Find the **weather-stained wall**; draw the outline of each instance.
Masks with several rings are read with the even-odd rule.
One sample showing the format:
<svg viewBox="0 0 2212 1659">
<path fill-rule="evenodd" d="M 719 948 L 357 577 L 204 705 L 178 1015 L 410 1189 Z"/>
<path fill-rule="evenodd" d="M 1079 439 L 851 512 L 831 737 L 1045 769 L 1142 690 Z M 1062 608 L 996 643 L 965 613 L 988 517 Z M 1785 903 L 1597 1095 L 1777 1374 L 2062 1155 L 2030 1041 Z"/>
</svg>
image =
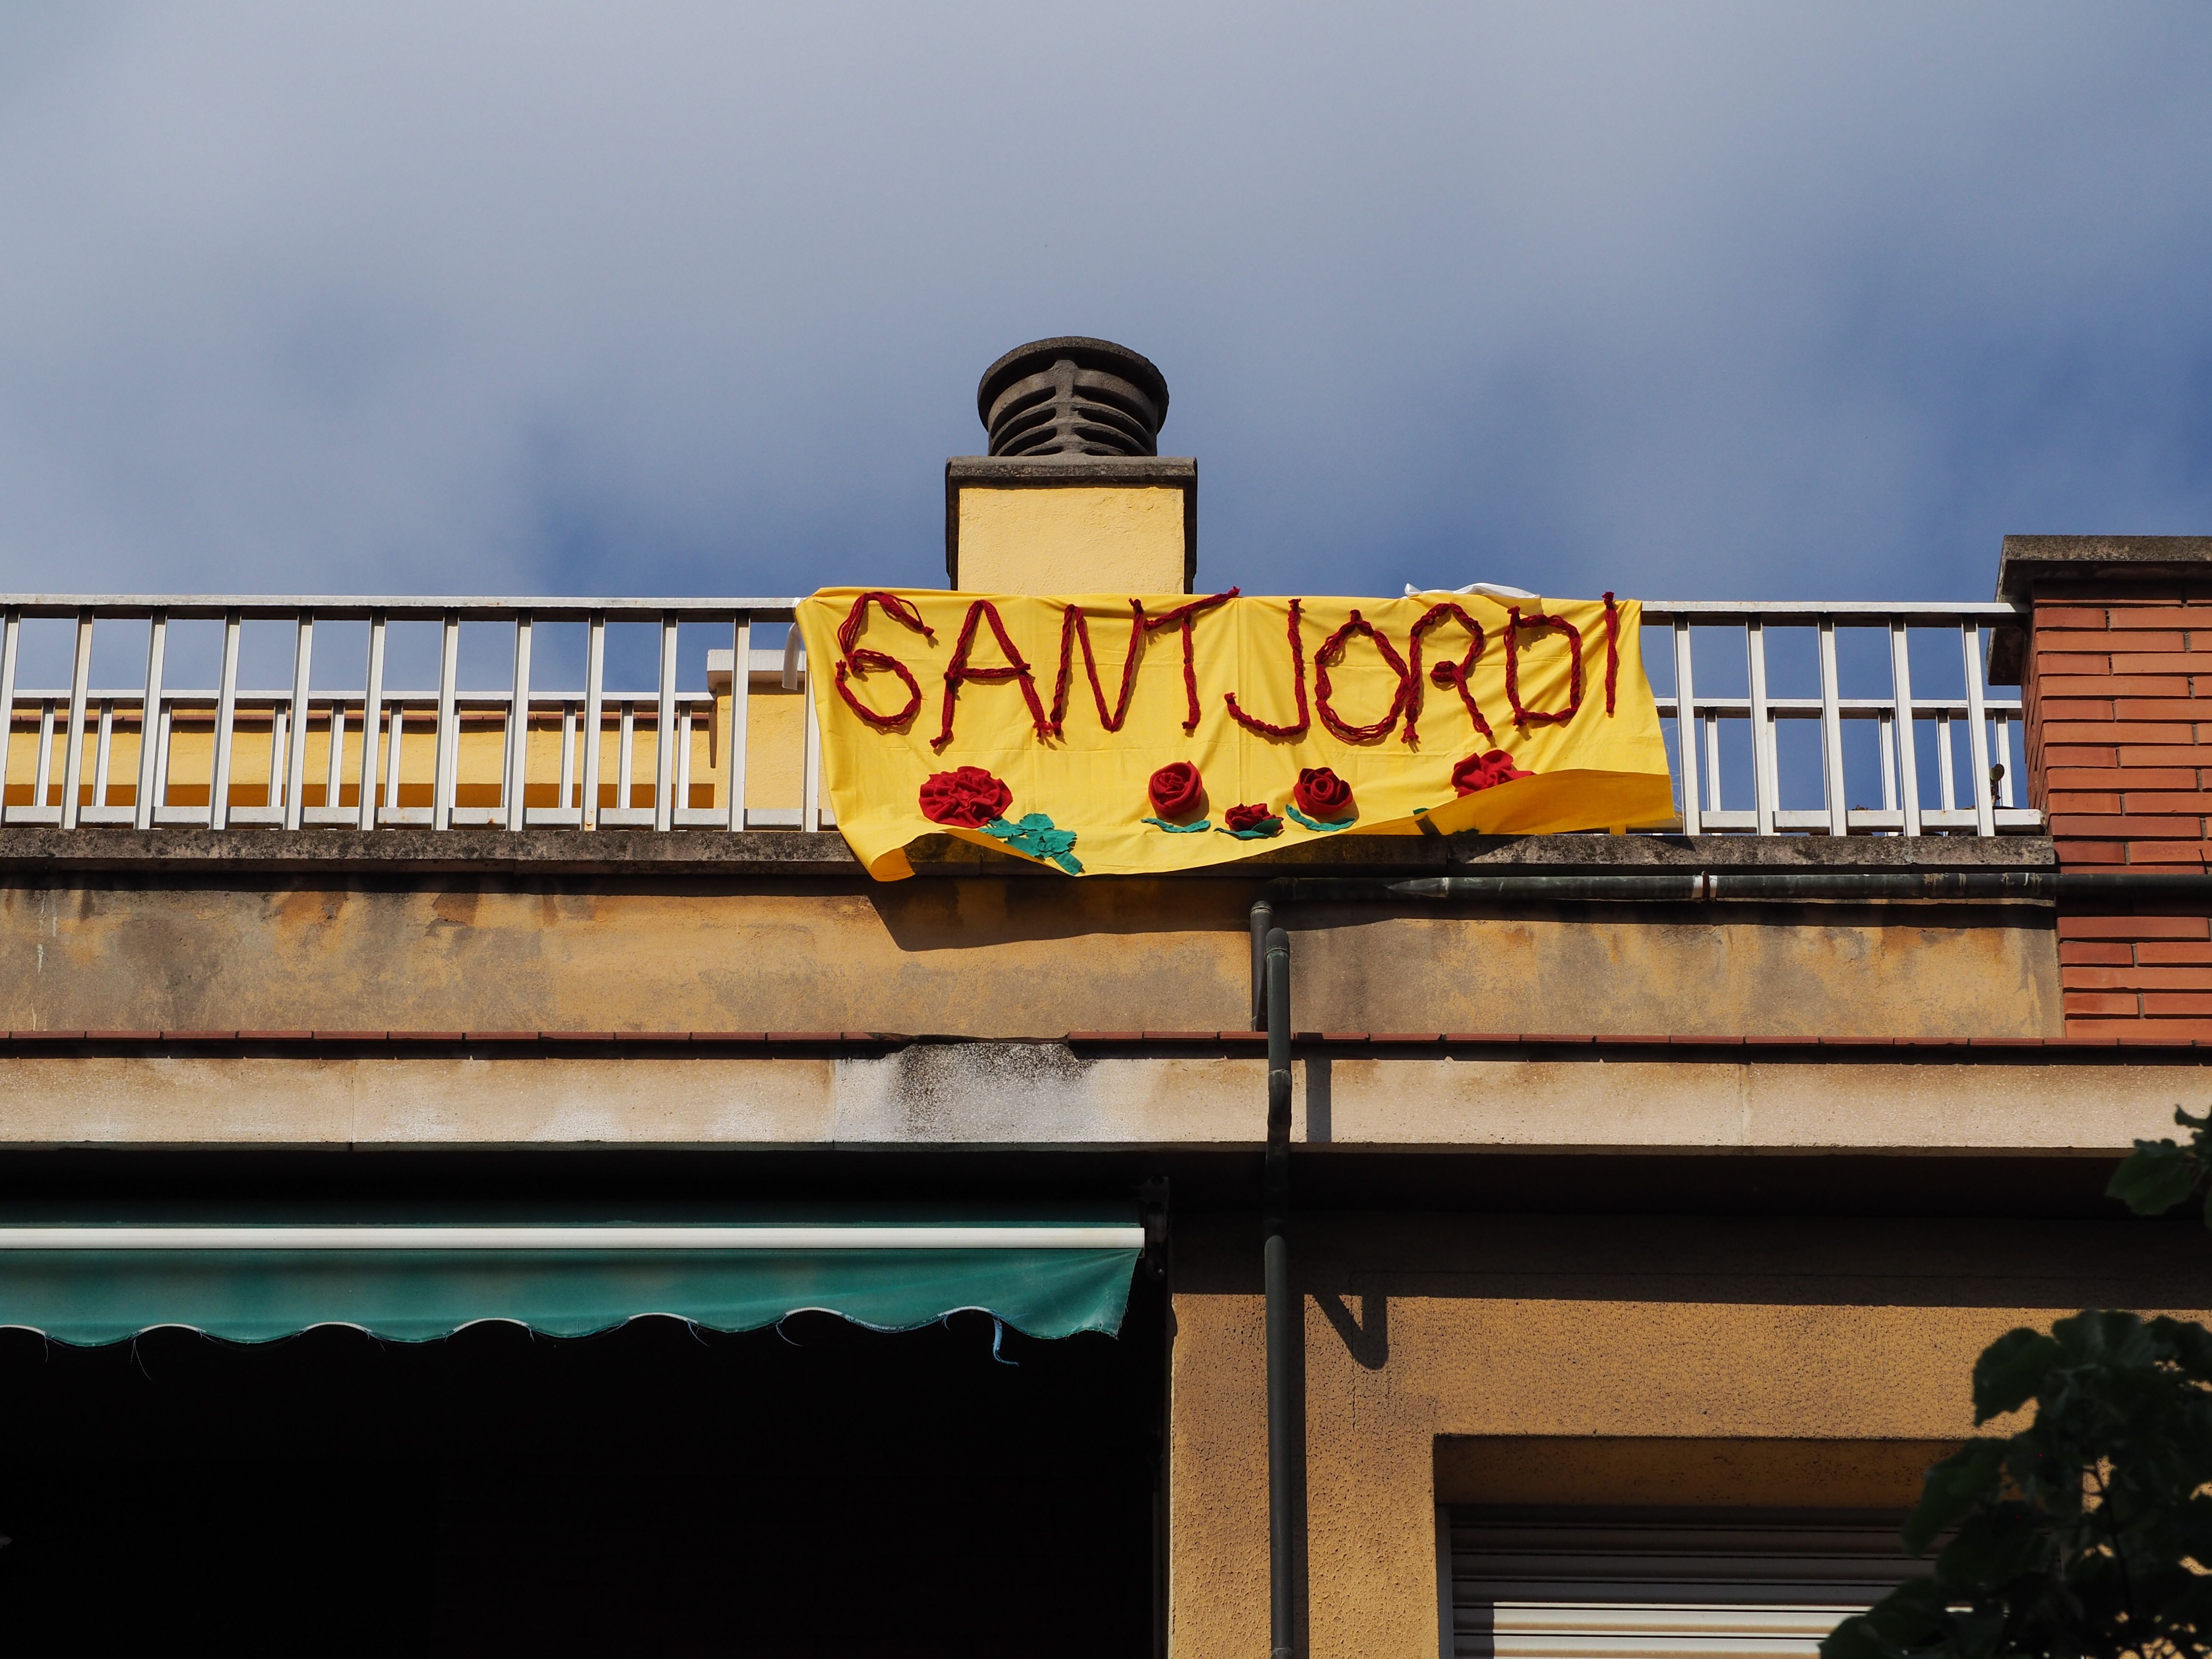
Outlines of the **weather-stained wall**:
<svg viewBox="0 0 2212 1659">
<path fill-rule="evenodd" d="M 664 878 L 166 874 L 159 870 L 41 878 L 19 867 L 0 890 L 0 1027 L 18 1030 L 264 1029 L 866 1030 L 999 1037 L 1108 1030 L 1243 1030 L 1249 1018 L 1249 879 L 923 878 L 896 884 L 686 875 Z M 2046 915 L 2033 907 L 1809 906 L 1771 909 L 1545 908 L 1464 915 L 1360 914 L 1295 918 L 1296 1027 L 1314 1030 L 1881 1036 L 2046 1036 L 2060 1033 L 2056 959 Z"/>
</svg>

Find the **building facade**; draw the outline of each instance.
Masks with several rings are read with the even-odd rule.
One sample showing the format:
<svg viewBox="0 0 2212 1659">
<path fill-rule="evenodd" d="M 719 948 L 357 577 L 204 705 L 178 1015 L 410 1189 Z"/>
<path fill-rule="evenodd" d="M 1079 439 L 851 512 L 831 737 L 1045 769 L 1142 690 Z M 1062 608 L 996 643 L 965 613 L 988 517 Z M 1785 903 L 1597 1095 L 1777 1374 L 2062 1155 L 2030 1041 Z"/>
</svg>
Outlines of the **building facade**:
<svg viewBox="0 0 2212 1659">
<path fill-rule="evenodd" d="M 1620 1655 L 1686 1637 L 1730 1654 L 1793 1653 L 1901 1573 L 1893 1529 L 1928 1462 L 1972 1430 L 1966 1374 L 1997 1334 L 2094 1304 L 2202 1314 L 2212 1282 L 2193 1226 L 2129 1220 L 2101 1196 L 2116 1158 L 2203 1097 L 2212 955 L 2197 621 L 2212 618 L 2212 538 L 2014 538 L 1993 604 L 1941 607 L 1648 603 L 1642 617 L 1677 776 L 1678 823 L 1667 833 L 1339 838 L 1189 874 L 1074 878 L 949 836 L 913 848 L 913 880 L 872 882 L 832 825 L 792 600 L 6 599 L 7 797 L 0 813 L 0 1120 L 2 1375 L 21 1427 L 0 1492 L 13 1596 L 46 1609 L 113 1572 L 323 1626 L 325 1646 L 434 1638 L 569 1650 L 1246 1655 Z M 684 1322 L 618 1279 L 605 1335 L 550 1337 L 580 1228 L 778 1225 L 799 1230 L 850 1227 L 1106 1228 L 1121 1252 L 1113 1330 L 1032 1336 L 994 1299 L 1052 1296 L 1049 1248 L 905 1317 L 838 1320 L 816 1280 L 747 1330 Z M 1192 589 L 1197 468 L 1136 441 L 1080 435 L 1137 371 L 1051 342 L 1042 405 L 984 381 L 994 453 L 947 466 L 951 583 L 1000 593 Z M 469 1285 L 490 1321 L 422 1344 L 372 1334 L 436 1245 L 366 1268 L 359 1241 L 270 1278 L 191 1228 L 539 1227 Z M 1267 930 L 1288 951 L 1287 1194 L 1268 1185 Z M 1271 1418 L 1263 1243 L 1273 1214 L 1288 1241 L 1291 1327 Z M 128 1274 L 76 1278 L 50 1230 L 140 1227 Z M 192 1335 L 209 1296 L 268 1343 Z M 98 1341 L 70 1346 L 69 1322 L 125 1279 Z M 913 1255 L 871 1257 L 916 1297 Z"/>
</svg>

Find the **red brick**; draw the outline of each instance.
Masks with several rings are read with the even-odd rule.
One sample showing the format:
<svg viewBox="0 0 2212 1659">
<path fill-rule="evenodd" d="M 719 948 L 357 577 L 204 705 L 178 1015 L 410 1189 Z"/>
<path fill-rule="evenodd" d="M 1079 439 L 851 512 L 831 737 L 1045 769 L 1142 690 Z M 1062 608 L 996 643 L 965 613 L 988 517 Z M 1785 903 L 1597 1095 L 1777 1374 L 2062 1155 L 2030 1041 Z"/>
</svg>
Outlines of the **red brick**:
<svg viewBox="0 0 2212 1659">
<path fill-rule="evenodd" d="M 2194 769 L 2143 769 L 2124 770 L 2116 767 L 2046 767 L 2043 779 L 2045 788 L 2051 791 L 2085 791 L 2113 793 L 2126 788 L 2194 790 L 2197 781 Z"/>
<path fill-rule="evenodd" d="M 2075 814 L 2087 813 L 2118 814 L 2123 811 L 2121 795 L 2116 793 L 2100 793 L 2079 791 L 2055 791 L 2045 797 L 2045 810 L 2050 812 Z"/>
<path fill-rule="evenodd" d="M 2078 672 L 2059 675 L 2045 675 L 2039 679 L 2037 691 L 2047 709 L 2049 699 L 2064 697 L 2187 697 L 2190 694 L 2190 677 L 2185 674 L 2160 675 L 2137 674 L 2127 675 Z"/>
<path fill-rule="evenodd" d="M 2069 1017 L 2076 1015 L 2131 1015 L 2139 1012 L 2138 998 L 2133 994 L 2083 992 L 2069 992 L 2063 994 L 2064 1012 Z"/>
<path fill-rule="evenodd" d="M 2051 653 L 2182 653 L 2187 649 L 2185 635 L 2178 631 L 2166 633 L 2057 630 L 2047 630 L 2039 626 L 2033 638 L 2038 662 Z M 2212 617 L 2205 621 L 2212 626 Z"/>
<path fill-rule="evenodd" d="M 2202 840 L 2191 841 L 2136 841 L 2127 843 L 2127 862 L 2132 865 L 2203 864 L 2212 851 L 2212 844 Z"/>
<path fill-rule="evenodd" d="M 2121 767 L 2166 768 L 2202 764 L 2212 765 L 2212 752 L 2195 745 L 2152 744 L 2124 746 L 2118 750 Z"/>
<path fill-rule="evenodd" d="M 2108 627 L 2116 630 L 2212 628 L 2212 608 L 2196 606 L 2115 605 L 2108 608 Z"/>
<path fill-rule="evenodd" d="M 2178 939 L 2204 940 L 2212 938 L 2212 921 L 2201 915 L 2061 915 L 2057 920 L 2057 936 L 2062 939 Z"/>
<path fill-rule="evenodd" d="M 2212 963 L 2212 942 L 2191 940 L 2146 940 L 2124 946 L 2105 946 L 2098 948 L 2122 948 L 2132 950 L 2137 962 L 2148 964 L 2182 963 Z M 2062 945 L 2062 961 L 2065 949 L 2089 947 L 2081 945 Z"/>
<path fill-rule="evenodd" d="M 2055 836 L 2143 837 L 2179 838 L 2203 834 L 2202 819 L 2195 817 L 2138 815 L 2127 817 L 2054 813 L 2049 823 L 2049 832 Z"/>
<path fill-rule="evenodd" d="M 2212 1020 L 2178 1018 L 2150 1019 L 2069 1018 L 2065 1023 L 2069 1036 L 2141 1046 L 2165 1042 L 2203 1042 L 2212 1037 Z"/>
<path fill-rule="evenodd" d="M 2212 705 L 2185 698 L 2121 698 L 2118 704 L 2117 712 L 2120 720 L 2203 720 L 2212 718 Z M 2079 718 L 2096 718 L 2092 715 Z"/>
<path fill-rule="evenodd" d="M 2038 686 L 2047 683 L 2049 677 L 2068 675 L 2106 675 L 2118 672 L 2190 672 L 2191 668 L 2124 671 L 2117 670 L 2112 657 L 2101 653 L 2085 653 L 2073 654 L 2053 653 L 2036 658 L 2035 665 Z M 2190 659 L 2185 653 L 2174 660 L 2189 665 Z"/>
<path fill-rule="evenodd" d="M 2043 763 L 2047 767 L 2066 766 L 2097 769 L 2111 769 L 2119 764 L 2118 750 L 2112 747 L 2067 747 L 2046 746 L 2042 750 Z"/>
<path fill-rule="evenodd" d="M 2144 1012 L 2148 1015 L 2212 1015 L 2212 993 L 2146 992 L 2143 998 Z"/>
<path fill-rule="evenodd" d="M 2212 793 L 2197 792 L 2185 793 L 2136 789 L 2131 787 L 2124 794 L 2124 811 L 2130 813 L 2155 812 L 2203 814 L 2212 811 Z M 2081 799 L 2093 799 L 2096 797 L 2084 796 Z"/>
<path fill-rule="evenodd" d="M 2062 970 L 2062 988 L 2069 990 L 2103 990 L 2186 991 L 2212 993 L 2212 968 L 2190 966 L 2116 967 L 2084 965 L 2063 967 Z"/>
<path fill-rule="evenodd" d="M 2194 747 L 2197 736 L 2194 725 L 2119 721 L 2105 722 L 2071 719 L 2053 720 L 2045 724 L 2043 733 L 2045 743 L 2104 743 L 2173 747 Z"/>
<path fill-rule="evenodd" d="M 2081 940 L 2063 940 L 2059 946 L 2059 961 L 2063 966 L 2087 965 L 2133 965 L 2139 946 L 2125 941 Z M 2201 946 L 2191 945 L 2166 945 L 2166 949 L 2203 949 L 2212 952 L 2212 940 Z"/>
<path fill-rule="evenodd" d="M 2060 866 L 2068 867 L 2088 865 L 2122 865 L 2127 862 L 2128 844 L 2124 842 L 2060 841 L 2056 848 Z"/>
<path fill-rule="evenodd" d="M 2039 722 L 2045 724 L 2063 721 L 2103 720 L 2115 718 L 2116 709 L 2114 702 L 2098 699 L 2055 696 L 2039 700 L 2036 711 Z"/>
<path fill-rule="evenodd" d="M 2186 653 L 2150 653 L 2128 652 L 2115 653 L 2107 659 L 2089 659 L 2093 660 L 2109 660 L 2109 672 L 2118 675 L 2192 673 L 2203 671 L 2205 665 L 2202 656 Z M 2046 666 L 2044 672 L 2095 672 L 2092 671 L 2053 671 Z M 2045 659 L 2045 663 L 2063 659 Z"/>
<path fill-rule="evenodd" d="M 2106 612 L 2103 607 L 2066 607 L 2038 605 L 2033 612 L 2033 625 L 2039 636 L 2046 629 L 2100 629 L 2105 626 Z"/>
</svg>

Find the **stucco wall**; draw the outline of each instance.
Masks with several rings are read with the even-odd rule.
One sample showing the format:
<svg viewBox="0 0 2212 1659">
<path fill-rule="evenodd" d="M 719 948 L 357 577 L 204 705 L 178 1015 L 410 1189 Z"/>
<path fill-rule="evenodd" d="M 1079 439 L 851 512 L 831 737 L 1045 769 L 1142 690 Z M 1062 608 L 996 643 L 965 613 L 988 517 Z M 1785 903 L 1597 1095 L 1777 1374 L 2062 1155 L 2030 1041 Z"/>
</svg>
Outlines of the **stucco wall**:
<svg viewBox="0 0 2212 1659">
<path fill-rule="evenodd" d="M 1242 1029 L 1248 1020 L 1249 881 L 921 879 L 894 884 L 696 877 L 690 879 L 251 877 L 243 884 L 151 875 L 17 878 L 0 890 L 0 1024 L 11 1029 L 201 1029 L 866 1030 L 975 1036 L 1059 1036 L 1071 1030 Z M 1617 908 L 1451 917 L 1363 915 L 1341 927 L 1297 929 L 1295 1024 L 1313 1030 L 1978 1036 L 2058 1035 L 2056 956 L 2047 913 L 2028 907 L 1808 907 L 1690 913 Z"/>
<path fill-rule="evenodd" d="M 1294 1272 L 1304 1292 L 1310 1652 L 1318 1659 L 1355 1655 L 1433 1658 L 1437 1644 L 1434 1504 L 1438 1436 L 1670 1437 L 1696 1439 L 1946 1440 L 1972 1431 L 1966 1382 L 1975 1354 L 2002 1331 L 2100 1304 L 2202 1310 L 2212 1302 L 2212 1256 L 2197 1231 L 2142 1223 L 1538 1218 L 1446 1218 L 1368 1216 L 1307 1218 L 1294 1237 Z M 1171 1651 L 1180 1659 L 1263 1652 L 1267 1635 L 1267 1470 L 1258 1224 L 1251 1218 L 1178 1225 L 1171 1412 Z M 1584 1468 L 1565 1497 L 1597 1498 Z M 1632 1501 L 1636 1464 L 1627 1462 L 1617 1501 Z"/>
</svg>

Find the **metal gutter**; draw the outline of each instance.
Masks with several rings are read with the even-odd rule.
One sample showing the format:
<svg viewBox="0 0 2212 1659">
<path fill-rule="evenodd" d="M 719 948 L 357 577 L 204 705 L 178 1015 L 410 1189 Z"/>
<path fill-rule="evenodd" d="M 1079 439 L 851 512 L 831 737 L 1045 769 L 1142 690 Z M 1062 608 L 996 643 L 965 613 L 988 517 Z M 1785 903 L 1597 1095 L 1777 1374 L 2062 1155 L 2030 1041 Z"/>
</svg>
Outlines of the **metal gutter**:
<svg viewBox="0 0 2212 1659">
<path fill-rule="evenodd" d="M 1295 1506 L 1303 1457 L 1303 1322 L 1300 1304 L 1292 1298 L 1288 1256 L 1289 1157 L 1291 1100 L 1289 940 L 1285 930 L 1269 927 L 1264 937 L 1265 1013 L 1268 1054 L 1263 1266 L 1265 1304 L 1265 1353 L 1267 1425 L 1272 1659 L 1294 1659 L 1297 1607 Z"/>
<path fill-rule="evenodd" d="M 1504 902 L 2016 902 L 2046 903 L 2156 897 L 2212 902 L 2212 873 L 2200 870 L 2166 872 L 2070 872 L 2016 869 L 1928 871 L 1695 871 L 1660 872 L 1435 876 L 1405 878 L 1285 878 L 1269 883 L 1261 903 L 1290 902 L 1362 903 L 1409 900 Z"/>
</svg>

